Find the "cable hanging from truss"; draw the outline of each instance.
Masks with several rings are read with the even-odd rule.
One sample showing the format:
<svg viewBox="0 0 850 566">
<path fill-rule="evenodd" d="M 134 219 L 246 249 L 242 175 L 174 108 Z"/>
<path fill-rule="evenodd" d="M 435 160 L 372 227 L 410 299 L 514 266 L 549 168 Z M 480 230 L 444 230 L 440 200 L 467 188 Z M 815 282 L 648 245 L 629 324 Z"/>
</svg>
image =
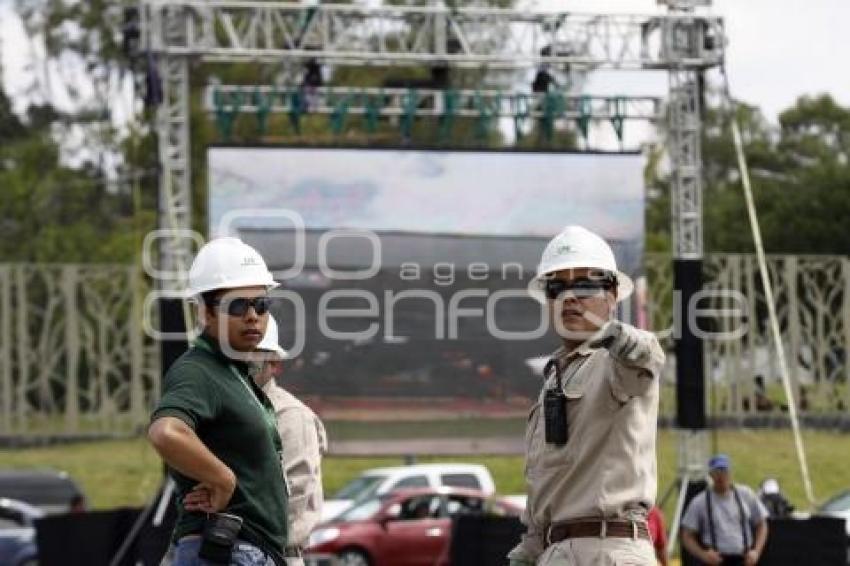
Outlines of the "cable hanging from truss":
<svg viewBox="0 0 850 566">
<path fill-rule="evenodd" d="M 805 495 L 808 503 L 813 507 L 816 503 L 797 411 L 797 402 L 791 382 L 789 369 L 782 336 L 770 272 L 767 266 L 759 221 L 750 180 L 749 169 L 738 120 L 735 114 L 734 101 L 731 96 L 729 80 L 724 63 L 720 67 L 723 84 L 723 101 L 733 137 L 733 143 L 755 249 L 761 282 L 767 307 L 772 339 L 776 357 L 779 363 L 780 377 L 786 399 L 796 453 Z"/>
</svg>

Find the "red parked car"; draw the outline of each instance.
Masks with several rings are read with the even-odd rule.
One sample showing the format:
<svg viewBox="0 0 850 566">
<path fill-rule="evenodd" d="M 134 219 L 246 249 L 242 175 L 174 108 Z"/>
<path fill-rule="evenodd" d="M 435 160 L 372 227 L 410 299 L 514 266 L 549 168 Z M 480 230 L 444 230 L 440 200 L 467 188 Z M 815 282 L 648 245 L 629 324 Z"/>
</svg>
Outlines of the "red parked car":
<svg viewBox="0 0 850 566">
<path fill-rule="evenodd" d="M 519 516 L 521 509 L 507 502 L 488 498 L 483 492 L 469 489 L 440 487 L 397 490 L 388 494 L 364 500 L 333 520 L 318 526 L 311 535 L 306 551 L 307 555 L 336 555 L 343 566 L 431 566 L 448 564 L 452 517 L 462 514 L 489 514 L 505 516 Z"/>
</svg>

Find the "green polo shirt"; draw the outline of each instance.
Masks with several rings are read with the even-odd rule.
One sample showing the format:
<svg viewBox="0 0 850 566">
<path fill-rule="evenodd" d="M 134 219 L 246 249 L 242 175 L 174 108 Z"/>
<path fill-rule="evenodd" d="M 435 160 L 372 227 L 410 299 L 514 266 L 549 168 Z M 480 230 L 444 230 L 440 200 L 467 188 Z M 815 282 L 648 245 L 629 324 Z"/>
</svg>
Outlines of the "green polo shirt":
<svg viewBox="0 0 850 566">
<path fill-rule="evenodd" d="M 151 418 L 176 417 L 191 427 L 205 446 L 234 472 L 237 481 L 234 493 L 224 512 L 240 516 L 244 521 L 239 538 L 258 546 L 271 555 L 277 564 L 284 564 L 283 551 L 287 539 L 286 493 L 280 456 L 282 446 L 274 421 L 273 405 L 249 376 L 247 364 L 227 358 L 213 339 L 204 334 L 174 363 L 165 376 L 162 396 Z M 186 511 L 182 504 L 183 497 L 198 482 L 170 469 L 177 487 L 178 517 L 173 537 L 175 541 L 184 536 L 202 533 L 205 514 Z"/>
</svg>

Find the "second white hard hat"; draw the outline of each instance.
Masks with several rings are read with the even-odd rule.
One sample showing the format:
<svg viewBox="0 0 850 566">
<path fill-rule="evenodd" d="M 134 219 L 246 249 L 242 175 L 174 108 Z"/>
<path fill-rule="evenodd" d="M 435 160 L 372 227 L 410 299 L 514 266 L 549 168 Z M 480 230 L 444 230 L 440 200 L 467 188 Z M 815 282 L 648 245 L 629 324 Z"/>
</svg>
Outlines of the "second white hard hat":
<svg viewBox="0 0 850 566">
<path fill-rule="evenodd" d="M 768 478 L 763 481 L 761 488 L 762 493 L 767 494 L 776 494 L 780 493 L 780 489 L 779 484 L 777 480 L 773 478 Z"/>
<path fill-rule="evenodd" d="M 261 255 L 252 247 L 233 237 L 223 237 L 211 240 L 200 249 L 190 268 L 187 295 L 193 297 L 212 290 L 244 287 L 263 286 L 268 290 L 278 286 Z"/>
<path fill-rule="evenodd" d="M 582 268 L 604 270 L 615 274 L 617 278 L 617 300 L 622 301 L 632 294 L 634 285 L 630 277 L 617 269 L 616 260 L 613 251 L 603 238 L 583 227 L 575 225 L 569 225 L 548 243 L 544 250 L 534 278 L 529 285 L 529 293 L 542 304 L 546 302 L 544 291 L 545 279 L 557 271 Z"/>
<path fill-rule="evenodd" d="M 268 321 L 265 334 L 256 349 L 276 353 L 282 359 L 288 359 L 288 352 L 279 345 L 279 337 L 278 326 L 274 317 L 270 315 Z"/>
</svg>

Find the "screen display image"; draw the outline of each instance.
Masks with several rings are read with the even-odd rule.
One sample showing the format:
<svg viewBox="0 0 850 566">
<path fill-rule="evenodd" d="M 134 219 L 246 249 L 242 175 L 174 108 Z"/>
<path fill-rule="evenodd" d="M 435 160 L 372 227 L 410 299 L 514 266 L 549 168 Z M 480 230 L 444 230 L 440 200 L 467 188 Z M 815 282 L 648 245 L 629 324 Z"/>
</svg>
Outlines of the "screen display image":
<svg viewBox="0 0 850 566">
<path fill-rule="evenodd" d="M 540 368 L 559 343 L 542 306 L 525 292 L 548 240 L 568 224 L 580 224 L 600 234 L 613 246 L 621 270 L 636 275 L 641 265 L 644 228 L 643 156 L 635 154 L 546 153 L 254 147 L 210 147 L 209 230 L 212 235 L 237 235 L 260 251 L 282 285 L 273 312 L 280 323 L 281 345 L 292 353 L 281 382 L 327 417 L 386 416 L 436 418 L 449 414 L 523 416 L 540 388 Z"/>
</svg>

